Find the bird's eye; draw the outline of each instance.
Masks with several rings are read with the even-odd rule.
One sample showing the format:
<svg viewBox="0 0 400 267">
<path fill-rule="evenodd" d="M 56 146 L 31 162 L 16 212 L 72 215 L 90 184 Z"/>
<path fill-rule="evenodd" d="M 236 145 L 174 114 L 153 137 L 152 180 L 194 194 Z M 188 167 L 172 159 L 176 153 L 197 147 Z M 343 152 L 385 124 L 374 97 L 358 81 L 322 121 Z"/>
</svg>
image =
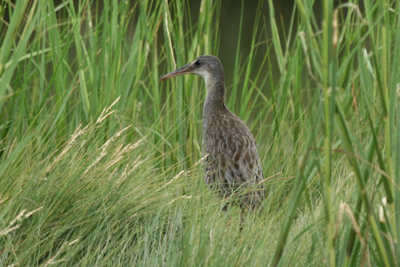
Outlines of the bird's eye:
<svg viewBox="0 0 400 267">
<path fill-rule="evenodd" d="M 198 67 L 199 66 L 201 65 L 200 61 L 198 60 L 194 62 L 194 65 Z"/>
</svg>

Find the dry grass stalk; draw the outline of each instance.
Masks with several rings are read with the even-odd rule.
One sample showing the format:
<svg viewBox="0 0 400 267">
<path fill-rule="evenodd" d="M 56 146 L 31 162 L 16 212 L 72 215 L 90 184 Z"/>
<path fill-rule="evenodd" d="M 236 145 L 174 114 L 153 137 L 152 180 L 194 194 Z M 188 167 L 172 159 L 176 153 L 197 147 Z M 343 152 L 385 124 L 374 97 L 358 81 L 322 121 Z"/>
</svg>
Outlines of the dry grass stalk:
<svg viewBox="0 0 400 267">
<path fill-rule="evenodd" d="M 87 125 L 85 128 L 81 129 L 82 124 L 79 124 L 75 131 L 71 136 L 71 137 L 65 147 L 61 152 L 50 165 L 46 168 L 45 173 L 48 173 L 67 153 L 72 147 L 75 142 L 76 142 L 77 138 L 84 134 L 87 131 L 88 127 Z"/>
<path fill-rule="evenodd" d="M 20 224 L 9 228 L 4 229 L 1 231 L 0 232 L 0 236 L 2 236 L 7 234 L 19 228 L 21 226 Z"/>
<path fill-rule="evenodd" d="M 24 209 L 15 217 L 17 218 L 13 218 L 15 219 L 11 221 L 9 225 L 10 226 L 14 225 L 16 222 L 21 221 L 26 211 L 26 209 Z"/>
<path fill-rule="evenodd" d="M 104 120 L 115 112 L 115 110 L 111 110 L 114 105 L 120 100 L 121 96 L 118 96 L 110 106 L 104 109 L 103 110 L 100 115 L 96 122 L 96 124 L 99 124 L 104 121 Z"/>
<path fill-rule="evenodd" d="M 339 207 L 338 217 L 335 229 L 335 232 L 334 237 L 336 237 L 338 233 L 340 224 L 344 213 L 346 213 L 350 220 L 352 224 L 353 229 L 357 235 L 363 247 L 365 247 L 365 241 L 360 230 L 360 228 L 355 218 L 355 217 L 347 203 L 341 203 Z"/>
<path fill-rule="evenodd" d="M 58 255 L 64 251 L 69 248 L 80 240 L 79 238 L 69 242 L 64 242 L 60 249 L 57 251 L 55 255 L 48 260 L 44 266 L 45 267 L 50 266 L 48 265 L 53 265 L 58 263 L 66 261 L 65 259 L 55 260 L 55 259 Z"/>
<path fill-rule="evenodd" d="M 0 204 L 1 204 L 8 200 L 8 198 L 7 197 L 2 199 L 2 195 L 0 195 Z"/>
<path fill-rule="evenodd" d="M 118 132 L 114 135 L 105 143 L 101 146 L 101 150 L 100 154 L 95 160 L 92 164 L 90 164 L 88 168 L 84 171 L 84 175 L 88 173 L 97 163 L 107 155 L 107 149 L 110 144 L 124 132 L 130 128 L 132 126 L 130 125 L 126 127 Z"/>
</svg>

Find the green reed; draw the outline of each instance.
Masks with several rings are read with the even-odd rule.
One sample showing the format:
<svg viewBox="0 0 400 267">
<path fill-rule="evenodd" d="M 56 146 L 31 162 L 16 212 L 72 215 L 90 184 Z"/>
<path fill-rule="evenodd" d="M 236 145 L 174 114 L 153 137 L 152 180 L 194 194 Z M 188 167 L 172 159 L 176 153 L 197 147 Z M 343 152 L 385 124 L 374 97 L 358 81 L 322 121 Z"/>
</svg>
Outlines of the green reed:
<svg viewBox="0 0 400 267">
<path fill-rule="evenodd" d="M 352 1 L 334 7 L 333 1 L 323 1 L 319 15 L 318 1 L 296 0 L 291 14 L 279 14 L 272 1 L 260 1 L 253 20 L 250 39 L 244 40 L 244 0 L 237 30 L 239 38 L 234 44 L 233 73 L 226 73 L 227 106 L 246 121 L 258 143 L 268 193 L 262 214 L 247 213 L 241 221 L 239 208 L 232 207 L 226 212 L 219 212 L 225 202 L 208 189 L 204 182 L 201 164 L 201 112 L 205 94 L 205 83 L 196 76 L 183 76 L 164 83 L 157 81 L 161 75 L 185 64 L 199 55 L 222 53 L 220 23 L 224 2 L 205 0 L 198 2 L 199 14 L 194 14 L 188 1 L 105 1 L 102 5 L 95 1 L 23 1 L 1 3 L 0 54 L 0 265 L 78 265 L 82 266 L 109 265 L 227 266 L 234 265 L 311 266 L 398 265 L 400 252 L 399 226 L 400 140 L 399 112 L 400 4 L 394 1 Z M 283 25 L 281 16 L 290 16 L 289 25 Z M 252 49 L 244 51 L 246 41 Z"/>
</svg>

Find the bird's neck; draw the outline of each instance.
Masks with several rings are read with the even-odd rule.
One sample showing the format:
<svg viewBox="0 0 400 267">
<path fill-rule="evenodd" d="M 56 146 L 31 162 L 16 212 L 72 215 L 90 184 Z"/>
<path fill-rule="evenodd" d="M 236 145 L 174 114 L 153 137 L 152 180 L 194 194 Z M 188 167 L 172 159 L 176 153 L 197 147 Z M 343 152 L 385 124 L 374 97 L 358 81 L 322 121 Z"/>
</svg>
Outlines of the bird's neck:
<svg viewBox="0 0 400 267">
<path fill-rule="evenodd" d="M 206 99 L 204 104 L 203 111 L 203 117 L 208 115 L 212 115 L 209 113 L 214 113 L 221 109 L 225 107 L 225 87 L 224 80 L 222 79 L 215 79 L 211 78 L 206 81 L 207 91 Z"/>
</svg>

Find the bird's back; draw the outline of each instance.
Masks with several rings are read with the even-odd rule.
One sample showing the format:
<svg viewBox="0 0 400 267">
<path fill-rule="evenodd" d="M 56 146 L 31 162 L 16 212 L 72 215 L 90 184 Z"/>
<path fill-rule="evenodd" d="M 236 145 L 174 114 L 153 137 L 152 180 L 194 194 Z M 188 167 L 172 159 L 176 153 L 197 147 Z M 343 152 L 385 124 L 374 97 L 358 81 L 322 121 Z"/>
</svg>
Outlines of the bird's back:
<svg viewBox="0 0 400 267">
<path fill-rule="evenodd" d="M 203 151 L 207 156 L 205 161 L 206 181 L 211 187 L 215 189 L 223 196 L 234 196 L 243 208 L 255 209 L 265 197 L 265 190 L 261 183 L 263 176 L 255 141 L 249 129 L 241 119 L 230 111 L 224 106 L 211 114 L 207 114 L 207 118 L 203 118 Z"/>
</svg>

